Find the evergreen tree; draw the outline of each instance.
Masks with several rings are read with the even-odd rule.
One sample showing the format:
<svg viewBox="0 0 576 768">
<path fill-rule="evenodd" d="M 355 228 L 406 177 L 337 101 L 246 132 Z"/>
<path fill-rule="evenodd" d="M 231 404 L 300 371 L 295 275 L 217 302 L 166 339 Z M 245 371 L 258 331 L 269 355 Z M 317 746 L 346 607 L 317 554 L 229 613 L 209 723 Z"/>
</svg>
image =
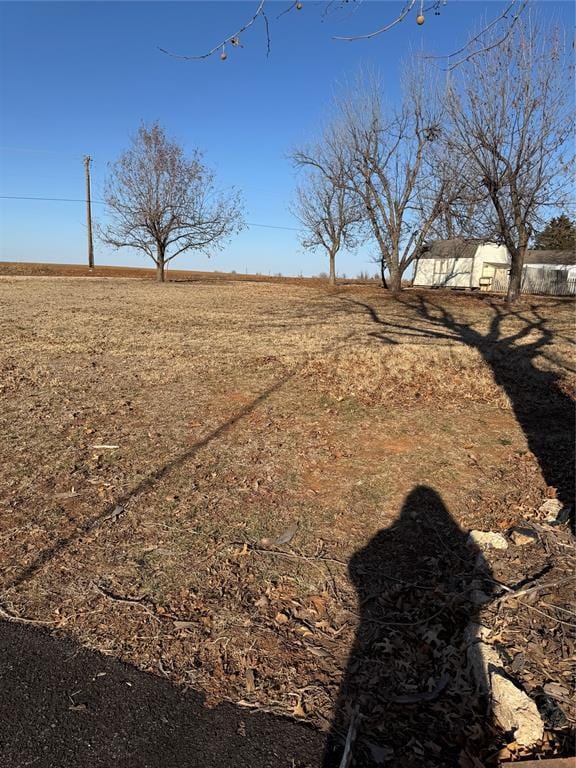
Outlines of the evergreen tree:
<svg viewBox="0 0 576 768">
<path fill-rule="evenodd" d="M 535 248 L 539 250 L 573 250 L 576 246 L 576 223 L 570 219 L 567 215 L 563 214 L 551 219 L 542 231 L 536 234 L 535 243 Z"/>
</svg>

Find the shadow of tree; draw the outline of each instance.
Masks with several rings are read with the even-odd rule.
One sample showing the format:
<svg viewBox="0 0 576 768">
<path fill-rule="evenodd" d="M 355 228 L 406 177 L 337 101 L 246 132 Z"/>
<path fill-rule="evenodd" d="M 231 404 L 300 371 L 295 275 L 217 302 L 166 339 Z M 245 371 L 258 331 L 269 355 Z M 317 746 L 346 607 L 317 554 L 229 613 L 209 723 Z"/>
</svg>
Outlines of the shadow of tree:
<svg viewBox="0 0 576 768">
<path fill-rule="evenodd" d="M 497 384 L 503 388 L 510 401 L 516 418 L 525 435 L 529 448 L 536 458 L 547 485 L 556 488 L 558 498 L 565 506 L 571 508 L 574 502 L 574 479 L 575 435 L 574 431 L 575 405 L 573 399 L 561 390 L 558 373 L 536 367 L 534 360 L 554 341 L 554 335 L 536 304 L 528 312 L 508 308 L 492 303 L 493 316 L 487 333 L 482 334 L 469 323 L 459 321 L 443 307 L 432 303 L 420 296 L 417 312 L 430 323 L 447 328 L 461 339 L 465 344 L 478 350 L 491 368 Z M 502 334 L 502 324 L 510 315 L 524 325 L 519 330 L 508 335 Z"/>
<path fill-rule="evenodd" d="M 200 450 L 228 432 L 277 391 L 287 384 L 298 372 L 293 370 L 289 375 L 283 377 L 214 430 L 191 446 L 186 450 L 157 468 L 135 486 L 116 498 L 96 515 L 83 522 L 68 536 L 57 539 L 52 545 L 39 553 L 32 563 L 25 567 L 12 579 L 3 586 L 5 590 L 16 587 L 29 580 L 44 566 L 74 543 L 111 518 L 118 507 L 123 508 L 130 500 L 151 489 L 172 471 L 183 465 L 195 456 Z"/>
<path fill-rule="evenodd" d="M 466 658 L 466 627 L 477 619 L 478 609 L 475 599 L 479 590 L 489 596 L 492 583 L 488 570 L 477 548 L 468 544 L 466 535 L 456 524 L 437 492 L 426 486 L 416 486 L 406 498 L 397 521 L 373 537 L 366 546 L 354 554 L 349 563 L 349 576 L 356 589 L 359 609 L 359 626 L 336 704 L 333 723 L 324 758 L 323 767 L 390 765 L 408 767 L 457 766 L 463 754 L 482 756 L 488 739 L 483 702 L 476 692 Z"/>
<path fill-rule="evenodd" d="M 574 483 L 575 442 L 574 424 L 576 412 L 574 400 L 563 391 L 558 373 L 537 367 L 535 362 L 538 357 L 547 357 L 558 366 L 571 371 L 569 366 L 550 356 L 546 349 L 555 341 L 555 334 L 537 304 L 532 303 L 525 309 L 509 308 L 493 300 L 470 296 L 470 302 L 480 301 L 492 311 L 488 329 L 484 332 L 475 328 L 473 322 L 460 320 L 445 305 L 421 293 L 400 297 L 396 300 L 408 310 L 406 320 L 401 322 L 380 317 L 375 308 L 367 302 L 346 298 L 364 309 L 378 329 L 373 335 L 384 343 L 399 343 L 397 338 L 446 340 L 450 342 L 459 341 L 471 348 L 478 350 L 491 369 L 496 383 L 503 388 L 510 401 L 517 421 L 524 433 L 530 450 L 536 458 L 547 485 L 556 489 L 557 496 L 566 508 L 573 510 L 575 488 Z M 509 334 L 504 334 L 503 325 L 507 320 L 514 320 L 517 328 Z M 547 302 L 545 307 L 554 307 L 554 302 Z M 420 326 L 416 320 L 424 321 Z"/>
</svg>

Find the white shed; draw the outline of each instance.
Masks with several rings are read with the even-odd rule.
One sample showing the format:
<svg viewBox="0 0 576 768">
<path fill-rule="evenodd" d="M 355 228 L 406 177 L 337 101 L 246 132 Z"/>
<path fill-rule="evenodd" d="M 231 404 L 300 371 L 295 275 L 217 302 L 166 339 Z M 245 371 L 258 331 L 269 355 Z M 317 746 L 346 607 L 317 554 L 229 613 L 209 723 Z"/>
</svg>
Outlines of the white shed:
<svg viewBox="0 0 576 768">
<path fill-rule="evenodd" d="M 507 247 L 493 243 L 455 238 L 430 243 L 417 261 L 413 281 L 413 286 L 445 287 L 467 289 L 479 289 L 484 291 L 507 292 L 509 277 L 510 259 Z M 560 251 L 528 250 L 525 256 L 521 289 L 523 293 L 562 295 L 576 295 L 576 251 Z"/>
<path fill-rule="evenodd" d="M 417 261 L 413 282 L 414 286 L 448 287 L 465 289 L 482 288 L 488 289 L 498 268 L 507 270 L 510 263 L 509 255 L 505 246 L 477 241 L 456 238 L 430 243 Z"/>
</svg>

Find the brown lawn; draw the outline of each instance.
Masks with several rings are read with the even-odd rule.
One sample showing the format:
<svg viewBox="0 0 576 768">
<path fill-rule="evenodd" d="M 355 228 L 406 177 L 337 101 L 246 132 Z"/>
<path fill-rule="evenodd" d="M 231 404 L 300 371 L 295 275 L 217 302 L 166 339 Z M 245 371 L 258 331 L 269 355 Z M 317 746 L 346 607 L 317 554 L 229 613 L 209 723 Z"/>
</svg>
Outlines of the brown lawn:
<svg viewBox="0 0 576 768">
<path fill-rule="evenodd" d="M 212 702 L 222 698 L 301 717 L 327 729 L 358 621 L 356 594 L 347 574 L 347 561 L 376 534 L 394 524 L 408 495 L 421 485 L 434 489 L 459 527 L 503 530 L 536 510 L 547 496 L 567 496 L 571 487 L 570 394 L 573 383 L 573 303 L 531 297 L 509 313 L 498 298 L 407 290 L 397 302 L 375 287 L 348 286 L 332 291 L 320 285 L 201 281 L 156 285 L 144 280 L 13 277 L 0 278 L 1 368 L 0 391 L 0 522 L 1 606 L 5 612 L 39 622 L 95 648 L 177 681 L 204 689 Z M 404 580 L 408 555 L 398 548 L 396 572 Z"/>
</svg>

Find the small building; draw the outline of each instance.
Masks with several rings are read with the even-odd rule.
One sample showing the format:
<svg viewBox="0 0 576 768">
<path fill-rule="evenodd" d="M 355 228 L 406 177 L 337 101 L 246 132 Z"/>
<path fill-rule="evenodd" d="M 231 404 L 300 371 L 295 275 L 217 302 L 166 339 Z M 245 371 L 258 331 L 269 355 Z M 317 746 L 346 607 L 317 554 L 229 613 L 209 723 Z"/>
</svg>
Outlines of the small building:
<svg viewBox="0 0 576 768">
<path fill-rule="evenodd" d="M 483 241 L 455 238 L 430 243 L 417 261 L 413 281 L 414 286 L 444 287 L 466 289 L 479 289 L 484 291 L 507 292 L 511 259 L 505 246 Z M 525 257 L 521 290 L 523 293 L 561 295 L 576 295 L 576 251 L 528 250 Z"/>
<path fill-rule="evenodd" d="M 506 247 L 493 243 L 459 238 L 430 242 L 417 261 L 413 281 L 413 286 L 445 287 L 467 289 L 478 289 L 491 284 L 498 269 L 508 273 L 510 261 Z"/>
<path fill-rule="evenodd" d="M 522 286 L 522 291 L 528 293 L 535 293 L 559 295 L 576 295 L 576 251 L 562 250 L 528 250 L 525 256 Z"/>
</svg>

